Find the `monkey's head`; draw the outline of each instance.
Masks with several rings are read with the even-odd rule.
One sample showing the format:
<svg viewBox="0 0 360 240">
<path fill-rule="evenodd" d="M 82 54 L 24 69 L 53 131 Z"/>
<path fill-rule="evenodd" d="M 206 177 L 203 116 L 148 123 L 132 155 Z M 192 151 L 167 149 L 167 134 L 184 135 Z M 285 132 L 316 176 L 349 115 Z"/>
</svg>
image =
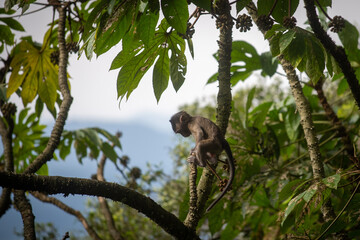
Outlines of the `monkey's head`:
<svg viewBox="0 0 360 240">
<path fill-rule="evenodd" d="M 182 135 L 183 137 L 187 137 L 191 135 L 191 133 L 188 127 L 188 124 L 192 117 L 187 113 L 184 111 L 180 111 L 172 116 L 170 120 L 169 120 L 172 126 L 173 131 Z"/>
</svg>

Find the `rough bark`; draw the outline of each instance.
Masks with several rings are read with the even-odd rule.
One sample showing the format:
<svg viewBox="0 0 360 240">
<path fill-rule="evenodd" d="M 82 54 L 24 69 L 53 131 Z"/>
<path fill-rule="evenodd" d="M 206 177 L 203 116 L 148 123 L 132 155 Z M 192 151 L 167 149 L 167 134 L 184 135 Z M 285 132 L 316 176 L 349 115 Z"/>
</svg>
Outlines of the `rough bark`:
<svg viewBox="0 0 360 240">
<path fill-rule="evenodd" d="M 59 57 L 59 73 L 58 71 L 59 86 L 63 99 L 62 103 L 61 103 L 59 112 L 57 117 L 47 145 L 42 153 L 25 169 L 24 173 L 34 173 L 41 168 L 43 164 L 52 159 L 55 150 L 60 142 L 61 135 L 63 131 L 64 127 L 72 101 L 72 99 L 68 85 L 67 74 L 67 69 L 68 53 L 66 49 L 65 42 L 65 28 L 66 6 L 61 6 L 57 8 L 59 14 L 58 29 Z"/>
<path fill-rule="evenodd" d="M 100 206 L 100 210 L 104 216 L 106 221 L 109 232 L 113 239 L 117 240 L 121 240 L 125 239 L 117 229 L 109 207 L 107 202 L 105 198 L 103 197 L 98 197 L 98 199 Z M 106 162 L 106 158 L 105 154 L 103 154 L 100 160 L 97 170 L 97 180 L 105 182 L 105 179 L 103 174 L 104 172 L 104 167 Z"/>
<path fill-rule="evenodd" d="M 189 196 L 190 194 L 189 201 L 189 212 L 185 220 L 184 219 L 184 223 L 186 226 L 195 230 L 197 225 L 196 222 L 198 218 L 199 220 L 199 216 L 197 216 L 198 212 L 196 211 L 197 207 L 197 188 L 196 184 L 197 174 L 197 167 L 195 163 L 191 163 L 190 165 L 189 163 L 190 168 L 189 179 Z"/>
<path fill-rule="evenodd" d="M 50 203 L 56 206 L 69 214 L 73 215 L 74 216 L 80 221 L 91 238 L 95 240 L 101 240 L 101 239 L 94 230 L 88 223 L 86 219 L 81 213 L 81 212 L 74 209 L 57 199 L 52 197 L 48 197 L 48 196 L 39 192 L 31 192 L 32 195 L 39 200 L 43 202 Z"/>
<path fill-rule="evenodd" d="M 219 60 L 218 71 L 219 90 L 217 96 L 217 124 L 220 128 L 223 134 L 225 135 L 231 111 L 231 104 L 232 98 L 231 91 L 230 76 L 232 41 L 232 29 L 233 23 L 230 11 L 231 7 L 228 0 L 220 0 L 215 3 L 216 24 L 219 28 L 220 32 L 218 44 L 219 48 L 218 53 Z M 205 210 L 205 205 L 211 192 L 212 187 L 214 180 L 214 175 L 205 167 L 197 187 L 197 208 L 191 208 L 186 219 L 191 219 L 191 226 L 188 227 L 195 229 L 199 221 Z"/>
<path fill-rule="evenodd" d="M 359 81 L 356 77 L 355 72 L 350 63 L 343 48 L 337 46 L 335 43 L 322 27 L 321 25 L 315 9 L 314 0 L 304 0 L 306 10 L 308 19 L 311 27 L 315 35 L 320 41 L 324 47 L 334 58 L 338 64 L 342 71 L 347 81 L 353 96 L 359 108 L 360 106 L 360 86 Z"/>
<path fill-rule="evenodd" d="M 319 180 L 325 177 L 324 167 L 322 162 L 317 138 L 315 128 L 312 120 L 312 116 L 311 112 L 310 105 L 303 93 L 301 85 L 295 70 L 291 63 L 285 59 L 283 55 L 279 55 L 278 59 L 284 70 L 287 76 L 295 102 L 297 110 L 299 113 L 301 121 L 300 122 L 303 128 L 304 133 L 307 144 L 314 178 Z M 332 206 L 330 201 L 327 201 L 321 208 L 322 215 L 325 221 L 330 221 L 335 218 L 335 214 Z M 255 24 L 258 17 L 256 7 L 254 3 L 250 2 L 247 10 L 253 19 Z M 262 34 L 265 34 L 264 30 Z"/>
<path fill-rule="evenodd" d="M 111 199 L 115 201 L 121 202 L 137 210 L 145 215 L 160 226 L 167 232 L 178 239 L 200 239 L 193 230 L 187 227 L 174 215 L 164 209 L 150 198 L 135 191 L 114 183 L 101 182 L 96 180 L 76 178 L 70 178 L 55 176 L 39 176 L 31 174 L 17 174 L 4 172 L 0 172 L 0 186 L 29 191 L 37 191 L 49 194 L 63 194 L 67 195 L 72 194 L 78 194 L 92 196 L 99 196 Z"/>
<path fill-rule="evenodd" d="M 21 214 L 23 222 L 24 239 L 29 240 L 36 240 L 36 238 L 34 222 L 35 217 L 32 212 L 32 208 L 30 203 L 29 201 L 25 196 L 25 192 L 22 190 L 19 190 L 15 191 L 14 196 L 15 206 L 17 209 Z"/>
<path fill-rule="evenodd" d="M 5 164 L 4 169 L 7 172 L 13 172 L 14 170 L 13 152 L 12 143 L 12 136 L 14 125 L 13 119 L 9 116 L 3 118 L 7 121 L 7 126 L 2 118 L 0 118 L 0 133 L 2 140 L 4 150 L 3 154 L 4 156 L 4 160 Z M 1 195 L 0 200 L 0 217 L 10 208 L 11 200 L 10 202 L 11 189 L 4 188 Z"/>
</svg>

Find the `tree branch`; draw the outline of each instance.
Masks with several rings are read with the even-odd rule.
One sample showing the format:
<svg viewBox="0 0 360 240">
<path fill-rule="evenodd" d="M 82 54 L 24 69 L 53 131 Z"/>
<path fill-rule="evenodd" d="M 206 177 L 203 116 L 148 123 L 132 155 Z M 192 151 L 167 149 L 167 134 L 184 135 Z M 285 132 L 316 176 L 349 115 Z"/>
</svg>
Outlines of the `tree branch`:
<svg viewBox="0 0 360 240">
<path fill-rule="evenodd" d="M 232 17 L 230 12 L 231 8 L 228 0 L 218 0 L 215 7 L 218 16 L 216 19 L 216 25 L 219 26 L 220 34 L 218 43 L 219 47 L 218 53 L 219 59 L 218 72 L 219 90 L 217 96 L 217 124 L 224 135 L 225 135 L 231 111 L 231 102 L 232 100 L 230 78 L 231 80 L 230 69 L 231 65 L 232 35 L 232 28 L 233 24 Z M 191 228 L 196 228 L 200 219 L 204 212 L 206 202 L 211 192 L 214 177 L 210 170 L 205 167 L 197 187 L 197 209 L 190 208 L 187 219 L 192 218 L 192 224 Z"/>
<path fill-rule="evenodd" d="M 121 202 L 135 209 L 144 214 L 170 234 L 179 239 L 199 239 L 199 238 L 194 231 L 187 227 L 175 216 L 164 209 L 150 198 L 135 191 L 114 183 L 101 182 L 96 180 L 76 178 L 71 178 L 55 176 L 41 176 L 25 174 L 19 174 L 0 172 L 0 186 L 23 190 L 44 192 L 50 194 L 59 194 L 59 193 L 67 195 L 72 194 L 79 194 L 93 196 L 100 196 Z"/>
<path fill-rule="evenodd" d="M 200 213 L 196 210 L 197 208 L 197 187 L 196 183 L 197 175 L 197 167 L 195 163 L 190 163 L 189 166 L 190 166 L 189 181 L 189 196 L 190 194 L 189 203 L 189 211 L 184 223 L 186 226 L 195 230 L 197 225 L 196 221 L 197 222 L 199 218 L 196 214 Z"/>
<path fill-rule="evenodd" d="M 14 126 L 14 122 L 11 116 L 4 116 L 4 119 L 0 118 L 0 133 L 3 145 L 4 150 L 3 154 L 4 156 L 4 160 L 5 164 L 4 169 L 7 172 L 13 172 L 14 170 L 13 152 L 12 143 L 12 135 Z M 11 189 L 4 188 L 2 192 L 0 199 L 0 217 L 10 208 L 11 200 L 10 202 Z M 10 105 L 10 104 L 11 103 L 6 103 L 9 107 Z M 4 121 L 5 119 L 7 123 L 7 126 Z M 5 107 L 5 104 L 4 105 L 0 104 Z M 16 105 L 12 105 L 13 107 Z"/>
<path fill-rule="evenodd" d="M 39 192 L 32 191 L 31 193 L 34 197 L 43 202 L 50 203 L 56 206 L 69 214 L 73 215 L 74 216 L 80 221 L 91 238 L 97 240 L 101 240 L 101 239 L 94 230 L 88 223 L 84 216 L 81 213 L 81 212 L 74 209 L 55 198 L 46 196 L 46 195 Z"/>
<path fill-rule="evenodd" d="M 355 156 L 355 150 L 354 150 L 352 142 L 344 126 L 337 116 L 336 114 L 328 102 L 323 90 L 323 88 L 324 78 L 322 77 L 317 83 L 314 87 L 318 95 L 319 100 L 325 112 L 326 117 L 330 120 L 333 126 L 337 128 L 338 136 L 340 136 L 343 143 L 344 144 L 346 153 L 349 159 L 350 159 L 359 169 L 360 165 L 359 159 Z"/>
<path fill-rule="evenodd" d="M 30 203 L 28 199 L 25 196 L 25 192 L 22 190 L 18 190 L 14 192 L 15 206 L 17 209 L 21 214 L 23 222 L 24 235 L 24 239 L 29 240 L 36 240 L 36 238 L 34 222 L 35 217 L 32 212 L 32 208 Z"/>
<path fill-rule="evenodd" d="M 100 205 L 100 209 L 104 216 L 106 221 L 109 232 L 113 239 L 117 240 L 121 240 L 125 239 L 117 229 L 115 225 L 115 223 L 108 205 L 106 199 L 102 197 L 98 197 L 98 198 Z M 97 180 L 105 182 L 104 175 L 103 177 L 104 167 L 107 159 L 105 154 L 103 154 L 100 160 L 97 170 Z M 115 145 L 113 144 L 112 148 Z"/>
<path fill-rule="evenodd" d="M 354 69 L 352 68 L 350 63 L 343 48 L 336 46 L 335 42 L 334 42 L 321 26 L 320 22 L 315 9 L 314 0 L 304 0 L 306 10 L 308 19 L 311 27 L 315 35 L 320 41 L 324 47 L 334 58 L 338 64 L 342 71 L 347 81 L 354 98 L 359 108 L 360 108 L 360 86 L 355 74 Z"/>
<path fill-rule="evenodd" d="M 322 161 L 315 129 L 312 119 L 312 115 L 310 105 L 303 93 L 302 88 L 295 70 L 291 63 L 285 59 L 283 55 L 279 55 L 278 59 L 284 70 L 287 76 L 295 102 L 297 110 L 300 116 L 300 122 L 303 128 L 304 133 L 307 144 L 314 178 L 319 180 L 325 177 L 325 173 Z M 335 218 L 335 214 L 332 206 L 329 200 L 322 205 L 321 210 L 323 217 L 326 222 L 333 220 Z M 258 17 L 256 8 L 254 2 L 249 2 L 250 7 L 247 7 L 247 10 L 253 19 L 255 23 Z M 267 32 L 262 31 L 264 35 Z"/>
<path fill-rule="evenodd" d="M 58 7 L 57 9 L 59 13 L 58 29 L 59 57 L 59 74 L 58 72 L 59 84 L 60 90 L 63 97 L 63 100 L 60 106 L 60 110 L 56 120 L 47 145 L 42 153 L 25 169 L 24 173 L 34 173 L 41 168 L 43 164 L 52 159 L 55 150 L 60 142 L 61 135 L 63 131 L 64 127 L 72 101 L 72 99 L 68 85 L 67 74 L 67 69 L 68 53 L 65 46 L 65 28 L 66 6 L 64 7 Z"/>
</svg>

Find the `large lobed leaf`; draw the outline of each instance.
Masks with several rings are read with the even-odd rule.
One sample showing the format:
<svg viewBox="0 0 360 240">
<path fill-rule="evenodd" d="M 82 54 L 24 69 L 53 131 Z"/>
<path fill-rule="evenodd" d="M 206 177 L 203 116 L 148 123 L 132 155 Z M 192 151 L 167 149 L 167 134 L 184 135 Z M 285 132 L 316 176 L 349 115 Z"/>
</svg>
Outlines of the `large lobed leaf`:
<svg viewBox="0 0 360 240">
<path fill-rule="evenodd" d="M 57 98 L 57 90 L 58 72 L 57 67 L 52 64 L 50 60 L 50 55 L 52 50 L 46 47 L 39 49 L 30 42 L 25 40 L 22 40 L 17 47 L 17 51 L 11 63 L 11 66 L 13 70 L 10 76 L 7 92 L 7 98 L 12 94 L 20 87 L 22 88 L 21 95 L 24 106 L 33 101 L 37 94 L 38 94 L 42 101 L 46 104 L 49 109 L 54 109 L 55 102 Z"/>
</svg>

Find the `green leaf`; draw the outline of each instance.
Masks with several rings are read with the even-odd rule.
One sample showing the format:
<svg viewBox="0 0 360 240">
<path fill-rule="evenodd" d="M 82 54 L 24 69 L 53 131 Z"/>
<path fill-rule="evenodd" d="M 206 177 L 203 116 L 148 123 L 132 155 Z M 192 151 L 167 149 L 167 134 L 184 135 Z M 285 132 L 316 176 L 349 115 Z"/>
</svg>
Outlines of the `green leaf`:
<svg viewBox="0 0 360 240">
<path fill-rule="evenodd" d="M 249 76 L 250 76 L 252 72 L 256 70 L 261 69 L 260 57 L 257 52 L 255 48 L 250 44 L 244 41 L 235 41 L 232 46 L 231 61 L 233 65 L 231 69 L 232 73 L 232 85 L 234 85 L 240 80 L 245 80 Z M 235 63 L 240 64 L 235 66 Z"/>
<path fill-rule="evenodd" d="M 175 90 L 176 91 L 178 91 L 180 87 L 181 87 L 185 80 L 186 68 L 186 59 L 185 55 L 182 54 L 177 57 L 176 58 L 176 54 L 172 53 L 170 60 L 170 74 L 172 83 Z"/>
<path fill-rule="evenodd" d="M 109 158 L 112 162 L 116 163 L 118 156 L 115 151 L 113 147 L 111 147 L 109 143 L 105 142 L 103 142 L 101 148 L 101 149 L 108 159 Z"/>
<path fill-rule="evenodd" d="M 276 60 L 274 60 L 273 55 L 269 52 L 265 52 L 260 55 L 260 61 L 262 68 L 262 72 L 265 76 L 265 74 L 271 77 L 272 76 L 276 73 L 277 68 L 278 64 L 278 61 Z"/>
<path fill-rule="evenodd" d="M 85 143 L 79 140 L 75 140 L 74 144 L 75 152 L 76 150 L 76 155 L 78 159 L 79 162 L 82 163 L 82 158 L 86 157 L 87 155 L 86 145 L 84 144 Z"/>
<path fill-rule="evenodd" d="M 103 27 L 101 26 L 99 27 L 95 42 L 95 51 L 98 56 L 106 52 L 118 43 L 123 38 L 125 34 L 129 29 L 131 25 L 133 16 L 135 15 L 135 9 L 132 4 L 128 4 L 122 7 L 119 7 L 115 13 L 109 17 Z"/>
<path fill-rule="evenodd" d="M 14 43 L 14 35 L 11 31 L 9 27 L 4 25 L 0 25 L 0 41 L 3 42 L 4 42 L 8 45 L 13 45 Z"/>
<path fill-rule="evenodd" d="M 270 50 L 273 56 L 278 56 L 280 53 L 280 46 L 279 48 L 280 42 L 280 38 L 282 37 L 282 33 L 278 33 L 274 35 L 270 40 Z"/>
<path fill-rule="evenodd" d="M 117 55 L 113 60 L 111 65 L 110 70 L 113 70 L 119 68 L 123 66 L 135 56 L 141 49 L 140 47 L 141 45 L 139 41 L 132 41 L 125 49 L 123 46 L 123 50 L 117 54 Z"/>
<path fill-rule="evenodd" d="M 187 29 L 187 21 L 189 17 L 188 9 L 188 5 L 186 0 L 161 0 L 161 5 L 162 11 L 168 23 L 173 27 L 180 33 L 185 34 Z"/>
<path fill-rule="evenodd" d="M 156 13 L 147 12 L 142 15 L 141 16 L 137 26 L 138 26 L 138 29 L 139 37 L 143 42 L 146 45 L 144 46 L 148 46 L 150 44 L 150 40 L 154 37 L 155 31 L 156 26 L 159 18 L 159 14 L 158 13 L 154 14 Z"/>
<path fill-rule="evenodd" d="M 289 30 L 289 31 L 282 35 L 279 40 L 280 53 L 282 53 L 290 44 L 294 38 L 295 34 L 295 31 L 291 30 Z"/>
<path fill-rule="evenodd" d="M 325 58 L 322 46 L 318 42 L 314 37 L 310 38 L 306 38 L 306 55 L 307 59 L 306 64 L 306 73 L 313 82 L 316 83 L 323 74 L 323 72 L 325 68 Z"/>
<path fill-rule="evenodd" d="M 169 64 L 168 50 L 167 48 L 163 48 L 160 53 L 160 55 L 156 63 L 155 64 L 153 72 L 153 87 L 155 95 L 157 102 L 159 102 L 161 95 L 167 87 L 168 86 L 169 76 Z"/>
<path fill-rule="evenodd" d="M 97 133 L 96 130 L 89 128 L 84 129 L 80 130 L 82 131 L 86 134 L 85 135 L 89 140 L 89 141 L 97 147 L 101 147 L 102 146 L 102 142 Z"/>
<path fill-rule="evenodd" d="M 119 138 L 114 135 L 111 134 L 107 131 L 103 129 L 99 128 L 93 128 L 96 132 L 104 136 L 105 138 L 116 146 L 120 148 L 121 149 L 122 149 L 121 142 L 120 144 Z"/>
<path fill-rule="evenodd" d="M 274 18 L 276 22 L 283 23 L 284 16 L 285 17 L 289 15 L 292 16 L 295 12 L 299 4 L 299 0 L 291 0 L 291 3 L 290 14 L 288 12 L 289 5 L 288 7 L 289 1 L 287 0 L 278 0 L 278 1 L 274 10 L 272 13 L 272 15 Z"/>
<path fill-rule="evenodd" d="M 293 196 L 295 192 L 294 192 L 297 187 L 305 181 L 304 179 L 297 179 L 295 180 L 290 182 L 285 185 L 281 190 L 279 194 L 279 202 L 282 202 L 286 200 L 292 196 Z"/>
<path fill-rule="evenodd" d="M 99 16 L 104 9 L 106 9 L 106 8 L 109 3 L 109 1 L 107 0 L 103 0 L 96 2 L 97 4 L 93 9 L 85 22 L 83 35 L 83 39 L 89 39 L 89 36 L 90 32 L 94 33 L 93 28 L 93 26 Z"/>
<path fill-rule="evenodd" d="M 211 7 L 212 1 L 210 0 L 191 0 L 191 2 L 195 4 L 195 5 L 208 11 L 209 12 L 211 12 Z"/>
<path fill-rule="evenodd" d="M 189 49 L 191 55 L 194 60 L 194 50 L 193 43 L 191 38 L 187 39 L 186 39 Z"/>
<path fill-rule="evenodd" d="M 48 175 L 48 168 L 47 164 L 43 164 L 39 170 L 37 171 L 36 172 L 37 175 L 41 175 L 46 176 Z"/>
<path fill-rule="evenodd" d="M 303 198 L 307 203 L 310 201 L 317 191 L 317 187 L 315 183 L 314 185 L 310 186 L 310 188 L 306 190 L 304 195 Z"/>
<path fill-rule="evenodd" d="M 7 92 L 8 97 L 16 91 L 22 85 L 21 97 L 25 106 L 28 102 L 32 102 L 36 95 L 38 94 L 41 99 L 51 111 L 53 109 L 57 98 L 58 78 L 58 68 L 52 64 L 50 60 L 50 56 L 53 50 L 50 49 L 43 46 L 41 51 L 29 41 L 22 41 L 18 46 L 19 52 L 15 54 L 13 59 L 10 65 L 13 69 L 9 81 Z"/>
<path fill-rule="evenodd" d="M 340 174 L 336 174 L 334 175 L 333 175 L 323 179 L 322 182 L 328 187 L 333 189 L 337 189 L 338 183 L 340 182 L 341 176 Z"/>
<path fill-rule="evenodd" d="M 296 205 L 301 204 L 303 196 L 305 195 L 305 192 L 303 192 L 301 193 L 291 200 L 288 205 L 284 212 L 284 216 L 281 224 L 282 226 L 283 224 L 288 216 L 289 216 L 294 209 Z"/>
<path fill-rule="evenodd" d="M 300 124 L 300 117 L 298 113 L 296 112 L 294 107 L 289 107 L 287 114 L 285 118 L 285 126 L 286 132 L 290 140 L 290 141 L 294 141 L 297 139 L 299 131 L 298 132 L 298 128 Z"/>
<path fill-rule="evenodd" d="M 236 7 L 237 13 L 238 13 L 252 0 L 240 0 L 236 2 Z"/>
<path fill-rule="evenodd" d="M 294 67 L 297 67 L 305 56 L 306 56 L 306 51 L 303 50 L 306 48 L 305 39 L 308 36 L 302 32 L 298 31 L 294 36 L 293 40 L 291 42 L 288 46 L 283 52 L 283 53 L 286 57 L 288 61 L 289 60 Z"/>
<path fill-rule="evenodd" d="M 133 58 L 124 65 L 119 72 L 117 79 L 117 86 L 118 98 L 122 99 L 126 94 L 126 98 L 128 98 L 132 92 L 138 85 L 142 77 L 148 70 L 155 60 L 157 53 L 157 48 L 151 48 L 147 51 L 145 50 L 141 53 Z"/>
<path fill-rule="evenodd" d="M 339 37 L 350 59 L 354 59 L 355 60 L 360 61 L 358 46 L 359 33 L 356 27 L 347 21 L 345 21 L 345 28 L 341 30 L 338 34 Z"/>
<path fill-rule="evenodd" d="M 248 114 L 250 108 L 252 103 L 252 101 L 254 97 L 256 89 L 256 87 L 253 87 L 250 91 L 247 97 L 246 106 L 246 113 Z"/>
<path fill-rule="evenodd" d="M 0 22 L 1 21 L 5 23 L 11 28 L 18 31 L 25 31 L 23 27 L 19 22 L 12 18 L 0 18 Z"/>
<path fill-rule="evenodd" d="M 264 189 L 265 188 L 259 187 L 255 193 L 253 197 L 252 205 L 254 205 L 262 207 L 270 207 L 271 205 L 270 201 Z"/>
<path fill-rule="evenodd" d="M 284 17 L 289 15 L 288 12 L 288 7 L 289 1 L 287 0 L 278 0 L 274 9 L 272 13 L 272 15 L 276 22 L 281 23 L 282 23 Z M 258 0 L 257 4 L 258 8 L 258 14 L 261 15 L 265 15 L 269 13 L 274 4 L 275 0 Z M 292 0 L 291 3 L 290 16 L 292 16 L 296 10 L 299 4 L 299 0 Z"/>
<path fill-rule="evenodd" d="M 180 37 L 177 33 L 173 32 L 172 32 L 168 40 L 170 49 L 171 49 L 170 68 L 170 74 L 172 83 L 175 90 L 177 92 L 184 82 L 187 69 L 187 61 L 184 51 L 185 53 L 185 43 L 184 39 Z"/>
<path fill-rule="evenodd" d="M 216 73 L 212 75 L 208 80 L 206 84 L 209 84 L 217 81 L 218 77 L 218 73 Z"/>
<path fill-rule="evenodd" d="M 265 127 L 265 121 L 268 112 L 273 103 L 271 102 L 265 102 L 259 105 L 251 111 L 251 116 L 253 124 L 253 126 L 257 128 L 258 129 Z"/>
</svg>

